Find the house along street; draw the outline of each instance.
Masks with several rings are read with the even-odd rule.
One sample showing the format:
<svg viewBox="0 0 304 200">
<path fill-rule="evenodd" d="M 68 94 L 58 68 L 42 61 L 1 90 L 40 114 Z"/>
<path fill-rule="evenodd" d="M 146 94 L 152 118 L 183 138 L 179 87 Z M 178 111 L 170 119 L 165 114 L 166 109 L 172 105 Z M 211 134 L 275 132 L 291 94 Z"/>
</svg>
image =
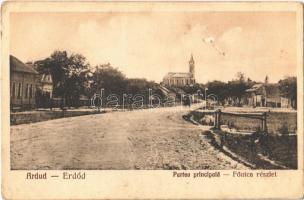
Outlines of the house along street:
<svg viewBox="0 0 304 200">
<path fill-rule="evenodd" d="M 119 169 L 123 170 L 132 169 L 246 169 L 243 165 L 231 159 L 216 149 L 209 143 L 208 139 L 201 134 L 206 127 L 195 125 L 184 120 L 182 116 L 190 111 L 181 108 L 164 108 L 119 112 L 111 112 L 103 114 L 90 115 L 52 120 L 30 124 L 19 125 L 11 127 L 11 169 L 18 169 L 30 170 L 45 169 L 59 170 L 68 169 L 94 169 L 98 170 L 105 169 Z"/>
</svg>

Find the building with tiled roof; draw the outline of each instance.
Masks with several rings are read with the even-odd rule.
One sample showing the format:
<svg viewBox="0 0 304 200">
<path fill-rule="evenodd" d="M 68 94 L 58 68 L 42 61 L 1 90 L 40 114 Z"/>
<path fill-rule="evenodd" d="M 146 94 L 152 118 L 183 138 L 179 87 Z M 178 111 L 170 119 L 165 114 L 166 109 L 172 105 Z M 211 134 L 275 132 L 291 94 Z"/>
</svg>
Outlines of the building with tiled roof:
<svg viewBox="0 0 304 200">
<path fill-rule="evenodd" d="M 12 72 L 16 72 L 32 74 L 38 74 L 38 73 L 33 67 L 29 65 L 24 63 L 15 57 L 11 55 L 10 56 L 10 71 Z"/>
<path fill-rule="evenodd" d="M 35 95 L 36 91 L 39 86 L 40 82 L 39 81 L 38 72 L 31 66 L 24 63 L 15 57 L 11 55 L 10 56 L 10 101 L 11 107 L 12 109 L 17 108 L 25 108 L 30 107 L 30 108 L 35 106 Z"/>
<path fill-rule="evenodd" d="M 256 83 L 250 88 L 246 90 L 247 101 L 248 105 L 256 107 L 256 106 L 265 107 L 289 107 L 290 105 L 289 99 L 285 98 L 280 95 L 279 85 L 277 84 L 263 83 Z"/>
</svg>

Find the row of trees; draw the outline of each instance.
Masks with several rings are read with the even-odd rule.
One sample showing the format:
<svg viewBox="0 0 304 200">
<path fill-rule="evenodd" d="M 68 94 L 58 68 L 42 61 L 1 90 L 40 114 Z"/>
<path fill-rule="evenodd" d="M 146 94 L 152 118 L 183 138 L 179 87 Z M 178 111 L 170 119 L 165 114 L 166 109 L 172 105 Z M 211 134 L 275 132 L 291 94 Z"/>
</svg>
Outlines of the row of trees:
<svg viewBox="0 0 304 200">
<path fill-rule="evenodd" d="M 203 87 L 208 88 L 208 93 L 212 93 L 217 95 L 219 99 L 219 101 L 221 101 L 228 98 L 229 97 L 239 98 L 239 99 L 245 94 L 245 90 L 246 90 L 252 87 L 256 82 L 253 81 L 249 78 L 246 79 L 244 73 L 239 72 L 236 74 L 236 78 L 232 80 L 227 82 L 217 81 L 217 80 L 206 83 Z"/>
<path fill-rule="evenodd" d="M 120 96 L 123 94 L 137 94 L 148 95 L 148 87 L 160 95 L 162 94 L 158 90 L 158 85 L 154 82 L 143 79 L 129 79 L 120 71 L 109 64 L 98 65 L 96 66 L 91 66 L 85 57 L 80 54 L 74 54 L 68 55 L 67 51 L 55 51 L 51 56 L 45 59 L 34 62 L 34 65 L 40 73 L 49 73 L 52 75 L 54 87 L 53 90 L 53 96 L 62 98 L 67 106 L 76 106 L 77 103 L 81 95 L 88 97 L 92 97 L 95 93 L 99 93 L 103 87 L 105 90 L 103 95 L 107 96 L 110 94 L 116 94 Z"/>
<path fill-rule="evenodd" d="M 219 101 L 223 101 L 228 98 L 236 98 L 241 99 L 244 95 L 246 90 L 250 88 L 257 83 L 249 78 L 246 78 L 244 73 L 238 72 L 235 79 L 227 82 L 224 82 L 216 80 L 209 82 L 205 84 L 197 84 L 192 87 L 183 87 L 182 89 L 190 93 L 194 93 L 198 90 L 204 91 L 206 87 L 208 89 L 208 94 L 216 94 Z M 271 84 L 279 88 L 280 96 L 287 98 L 294 102 L 295 106 L 297 101 L 297 77 L 286 77 L 275 84 Z M 268 76 L 265 77 L 265 83 L 270 85 L 272 85 L 268 83 Z"/>
<path fill-rule="evenodd" d="M 141 94 L 147 96 L 148 94 L 148 88 L 152 89 L 154 93 L 162 97 L 162 92 L 160 91 L 157 83 L 143 79 L 129 79 L 120 71 L 109 64 L 91 66 L 85 57 L 80 54 L 74 54 L 68 55 L 67 51 L 55 51 L 47 58 L 34 62 L 34 65 L 40 73 L 50 73 L 52 76 L 54 85 L 53 96 L 64 98 L 69 106 L 74 106 L 79 99 L 81 95 L 90 97 L 96 93 L 100 93 L 101 88 L 105 88 L 104 95 L 115 94 L 122 96 L 122 94 Z M 193 86 L 186 86 L 181 88 L 187 93 L 195 93 L 199 90 L 203 91 L 208 87 L 208 94 L 216 94 L 220 102 L 230 97 L 237 98 L 241 98 L 244 94 L 246 89 L 250 88 L 257 82 L 245 77 L 244 73 L 239 72 L 233 80 L 225 82 L 215 80 L 204 84 L 197 84 Z M 277 82 L 280 90 L 280 95 L 296 102 L 297 93 L 296 92 L 297 88 L 296 77 L 288 77 Z M 265 78 L 265 83 L 268 83 L 268 77 Z"/>
</svg>

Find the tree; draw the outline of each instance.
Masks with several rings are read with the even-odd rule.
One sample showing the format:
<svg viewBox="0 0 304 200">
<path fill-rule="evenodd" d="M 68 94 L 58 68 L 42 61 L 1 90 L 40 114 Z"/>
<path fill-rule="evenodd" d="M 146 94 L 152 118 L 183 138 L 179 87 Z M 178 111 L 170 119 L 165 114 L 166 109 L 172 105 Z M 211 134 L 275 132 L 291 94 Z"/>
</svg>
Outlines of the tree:
<svg viewBox="0 0 304 200">
<path fill-rule="evenodd" d="M 246 90 L 247 89 L 251 87 L 254 83 L 249 77 L 246 82 L 246 79 L 245 74 L 241 72 L 238 72 L 236 75 L 237 79 L 231 80 L 233 81 L 228 81 L 227 88 L 229 95 L 229 97 L 231 97 L 235 99 L 241 99 L 244 94 L 245 94 Z"/>
<path fill-rule="evenodd" d="M 209 94 L 213 94 L 217 96 L 219 101 L 222 101 L 228 96 L 227 83 L 215 80 L 216 81 L 208 82 L 206 85 L 207 89 L 208 87 L 208 91 L 207 95 Z"/>
<path fill-rule="evenodd" d="M 126 91 L 126 83 L 127 83 L 125 75 L 120 71 L 116 68 L 112 67 L 109 62 L 108 64 L 99 65 L 95 67 L 95 70 L 91 78 L 91 82 L 90 86 L 91 90 L 90 92 L 92 96 L 95 93 L 101 94 L 100 93 L 101 88 L 106 90 L 104 91 L 106 95 L 112 94 L 116 94 L 121 95 Z"/>
<path fill-rule="evenodd" d="M 293 108 L 297 108 L 297 78 L 295 77 L 286 77 L 286 78 L 279 81 L 279 88 L 281 96 L 285 97 L 291 100 Z"/>
<path fill-rule="evenodd" d="M 66 91 L 64 91 L 69 101 L 69 105 L 78 106 L 78 104 L 79 98 L 81 94 L 86 94 L 86 87 L 88 86 L 87 82 L 89 77 L 88 78 L 89 68 L 89 64 L 84 56 L 80 54 L 72 54 L 69 58 L 69 65 L 68 74 L 65 78 L 65 82 L 64 86 Z"/>
<path fill-rule="evenodd" d="M 66 51 L 56 51 L 51 54 L 51 56 L 45 59 L 37 61 L 33 64 L 40 73 L 50 73 L 52 76 L 54 88 L 53 90 L 54 96 L 62 97 L 63 101 L 67 100 L 69 106 L 71 105 L 73 106 L 77 104 L 80 95 L 85 93 L 87 85 L 89 69 L 89 64 L 84 56 L 80 54 L 73 54 L 69 56 Z"/>
<path fill-rule="evenodd" d="M 227 88 L 229 92 L 229 96 L 234 97 L 236 97 L 240 99 L 245 93 L 246 89 L 248 89 L 248 87 L 247 83 L 242 80 L 232 80 L 234 81 L 229 81 L 227 87 Z"/>
<path fill-rule="evenodd" d="M 203 91 L 205 87 L 203 87 L 199 84 L 195 83 L 196 84 L 189 86 L 191 85 L 187 85 L 180 88 L 188 94 L 197 94 L 198 91 Z"/>
<path fill-rule="evenodd" d="M 236 79 L 240 81 L 238 82 L 245 82 L 245 74 L 242 72 L 237 72 L 236 77 L 238 78 Z"/>
<path fill-rule="evenodd" d="M 158 86 L 155 82 L 149 81 L 145 79 L 135 78 L 129 79 L 120 71 L 112 66 L 109 62 L 108 64 L 99 65 L 95 67 L 95 71 L 92 74 L 90 81 L 90 92 L 91 96 L 95 94 L 100 94 L 102 89 L 104 89 L 102 93 L 103 97 L 107 97 L 111 95 L 115 95 L 119 96 L 119 102 L 122 103 L 123 95 L 129 95 L 125 99 L 131 98 L 132 100 L 135 95 L 140 95 L 144 96 L 144 104 L 148 104 L 149 89 L 152 89 L 153 93 L 161 96 L 162 94 Z M 131 102 L 123 102 L 127 104 Z"/>
</svg>

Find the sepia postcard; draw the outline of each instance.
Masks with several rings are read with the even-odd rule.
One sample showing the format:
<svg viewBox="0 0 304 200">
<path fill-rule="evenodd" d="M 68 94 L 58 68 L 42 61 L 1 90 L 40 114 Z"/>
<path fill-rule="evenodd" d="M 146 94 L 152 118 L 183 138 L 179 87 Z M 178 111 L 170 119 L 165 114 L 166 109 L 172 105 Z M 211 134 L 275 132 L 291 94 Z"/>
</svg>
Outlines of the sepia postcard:
<svg viewBox="0 0 304 200">
<path fill-rule="evenodd" d="M 4 199 L 299 199 L 304 198 L 303 149 L 303 4 L 294 2 L 162 2 L 42 1 L 6 1 L 1 6 L 1 123 L 2 153 L 2 194 Z"/>
</svg>

